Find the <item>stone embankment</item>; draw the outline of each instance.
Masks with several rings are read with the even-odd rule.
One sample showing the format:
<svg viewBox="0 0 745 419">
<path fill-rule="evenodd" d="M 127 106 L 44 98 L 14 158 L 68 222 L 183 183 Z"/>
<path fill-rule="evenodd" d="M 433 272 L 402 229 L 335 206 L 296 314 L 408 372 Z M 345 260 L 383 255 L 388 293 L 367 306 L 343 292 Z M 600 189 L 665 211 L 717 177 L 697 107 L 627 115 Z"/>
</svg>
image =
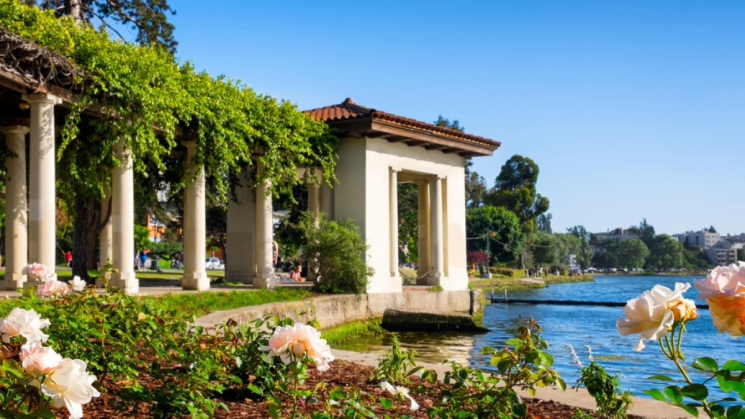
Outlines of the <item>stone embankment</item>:
<svg viewBox="0 0 745 419">
<path fill-rule="evenodd" d="M 432 330 L 464 330 L 464 317 L 478 319 L 482 315 L 484 298 L 480 290 L 428 292 L 425 288 L 421 290 L 406 290 L 400 293 L 379 293 L 356 296 L 352 295 L 332 295 L 315 297 L 302 301 L 275 303 L 216 312 L 198 318 L 195 325 L 209 327 L 232 320 L 240 324 L 274 315 L 290 318 L 298 322 L 306 323 L 312 320 L 319 322 L 322 328 L 327 329 L 353 322 L 375 319 L 391 319 L 398 315 L 407 316 L 429 314 L 428 318 L 438 318 L 433 324 Z M 424 331 L 420 325 L 413 325 L 417 331 Z M 452 323 L 447 317 L 452 314 Z"/>
</svg>

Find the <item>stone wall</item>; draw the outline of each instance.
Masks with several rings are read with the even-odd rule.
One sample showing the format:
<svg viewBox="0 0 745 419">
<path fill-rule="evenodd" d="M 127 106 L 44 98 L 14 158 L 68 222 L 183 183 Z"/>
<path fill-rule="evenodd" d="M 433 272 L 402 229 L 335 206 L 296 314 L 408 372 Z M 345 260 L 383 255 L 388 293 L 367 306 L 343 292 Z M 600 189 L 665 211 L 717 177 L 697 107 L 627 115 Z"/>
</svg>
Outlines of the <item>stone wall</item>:
<svg viewBox="0 0 745 419">
<path fill-rule="evenodd" d="M 481 304 L 481 290 L 477 290 L 430 292 L 417 290 L 398 293 L 380 293 L 357 296 L 351 295 L 330 295 L 311 298 L 303 301 L 276 303 L 240 308 L 232 310 L 215 312 L 197 319 L 196 325 L 208 327 L 223 323 L 231 319 L 241 324 L 272 315 L 287 317 L 299 322 L 305 323 L 315 318 L 323 328 L 335 327 L 349 322 L 381 318 L 386 310 L 414 311 L 436 313 L 480 313 L 483 308 Z"/>
</svg>

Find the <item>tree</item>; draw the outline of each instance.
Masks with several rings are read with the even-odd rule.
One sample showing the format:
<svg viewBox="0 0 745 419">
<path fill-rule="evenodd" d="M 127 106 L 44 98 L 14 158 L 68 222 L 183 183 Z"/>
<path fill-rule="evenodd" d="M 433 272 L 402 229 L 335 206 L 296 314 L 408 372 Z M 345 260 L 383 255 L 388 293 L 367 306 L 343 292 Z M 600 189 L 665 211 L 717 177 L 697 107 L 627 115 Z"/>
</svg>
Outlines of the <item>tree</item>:
<svg viewBox="0 0 745 419">
<path fill-rule="evenodd" d="M 415 184 L 398 184 L 398 206 L 399 228 L 399 234 L 398 239 L 399 249 L 408 249 L 408 253 L 407 257 L 409 262 L 417 260 L 418 251 L 417 247 L 419 234 L 418 229 L 418 210 L 418 186 Z"/>
<path fill-rule="evenodd" d="M 533 234 L 532 239 L 529 245 L 534 264 L 541 267 L 554 264 L 557 260 L 557 248 L 555 239 L 552 235 L 542 231 L 538 231 Z"/>
<path fill-rule="evenodd" d="M 654 238 L 653 245 L 650 250 L 650 255 L 647 261 L 647 266 L 651 268 L 666 270 L 674 268 L 680 268 L 683 263 L 683 248 L 682 244 L 667 235 L 660 235 Z"/>
<path fill-rule="evenodd" d="M 476 172 L 470 169 L 473 163 L 471 160 L 467 160 L 465 167 L 465 180 L 466 206 L 469 208 L 475 208 L 480 207 L 483 203 L 484 197 L 487 191 L 487 185 L 485 179 Z"/>
<path fill-rule="evenodd" d="M 59 16 L 69 16 L 77 22 L 89 24 L 94 20 L 99 20 L 120 37 L 124 39 L 114 25 L 121 25 L 137 32 L 136 42 L 143 45 L 155 44 L 163 47 L 172 53 L 175 53 L 177 44 L 173 35 L 174 27 L 168 20 L 168 15 L 175 15 L 176 11 L 168 5 L 168 0 L 23 0 L 28 6 L 36 6 L 44 10 L 52 10 Z"/>
<path fill-rule="evenodd" d="M 630 230 L 635 230 L 639 237 L 649 249 L 652 249 L 655 243 L 655 237 L 656 235 L 654 227 L 647 222 L 646 218 L 644 218 L 637 228 L 630 228 Z"/>
<path fill-rule="evenodd" d="M 592 265 L 593 252 L 589 245 L 588 236 L 590 236 L 582 225 L 578 225 L 567 229 L 567 233 L 576 237 L 580 240 L 581 244 L 579 251 L 575 254 L 577 258 L 577 262 L 581 267 L 582 269 L 586 269 Z"/>
<path fill-rule="evenodd" d="M 578 263 L 579 263 L 580 254 L 582 250 L 582 241 L 574 235 L 568 234 L 554 234 L 554 239 L 556 243 L 557 251 L 557 263 L 565 265 L 569 265 L 570 261 L 569 256 L 571 254 L 575 255 Z M 590 262 L 588 261 L 588 267 Z"/>
<path fill-rule="evenodd" d="M 455 130 L 463 132 L 466 128 L 460 125 L 458 120 L 451 121 L 448 119 L 442 117 L 442 115 L 439 115 L 437 120 L 433 124 L 439 127 Z"/>
<path fill-rule="evenodd" d="M 486 204 L 505 208 L 515 213 L 519 220 L 524 234 L 529 238 L 535 230 L 536 218 L 547 211 L 549 207 L 549 200 L 536 192 L 536 184 L 538 179 L 539 169 L 537 164 L 529 158 L 518 155 L 514 155 L 502 167 L 500 173 L 496 179 L 494 190 L 485 197 Z M 520 268 L 524 268 L 524 255 L 521 259 Z"/>
<path fill-rule="evenodd" d="M 717 233 L 717 231 L 713 225 L 712 224 L 708 230 L 709 233 Z"/>
<path fill-rule="evenodd" d="M 614 252 L 608 251 L 603 252 L 599 252 L 594 255 L 592 259 L 592 265 L 604 269 L 613 268 L 618 265 L 618 261 L 616 256 Z"/>
<path fill-rule="evenodd" d="M 552 234 L 551 222 L 552 216 L 551 212 L 546 214 L 542 214 L 537 217 L 537 226 L 538 230 L 550 234 Z"/>
<path fill-rule="evenodd" d="M 626 239 L 617 244 L 618 250 L 618 261 L 619 267 L 631 269 L 642 268 L 647 258 L 650 254 L 650 252 L 646 245 L 640 239 Z"/>
<path fill-rule="evenodd" d="M 745 261 L 745 250 L 743 249 L 738 249 L 737 252 L 737 260 L 740 261 Z"/>
<path fill-rule="evenodd" d="M 467 245 L 469 251 L 485 251 L 489 240 L 489 249 L 491 264 L 513 265 L 522 252 L 525 240 L 521 230 L 519 221 L 515 214 L 501 207 L 485 206 L 478 208 L 471 208 L 466 210 L 466 228 L 468 240 Z"/>
</svg>

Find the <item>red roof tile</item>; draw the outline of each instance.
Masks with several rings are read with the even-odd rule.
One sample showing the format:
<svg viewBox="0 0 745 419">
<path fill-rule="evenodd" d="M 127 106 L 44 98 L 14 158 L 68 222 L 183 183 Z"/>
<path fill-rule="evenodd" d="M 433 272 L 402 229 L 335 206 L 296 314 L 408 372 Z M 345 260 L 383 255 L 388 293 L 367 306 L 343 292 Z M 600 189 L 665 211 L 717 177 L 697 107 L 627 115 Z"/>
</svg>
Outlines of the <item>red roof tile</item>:
<svg viewBox="0 0 745 419">
<path fill-rule="evenodd" d="M 369 118 L 395 123 L 406 127 L 415 128 L 450 137 L 474 143 L 492 149 L 497 149 L 502 143 L 486 138 L 468 134 L 455 130 L 441 127 L 431 124 L 379 111 L 356 104 L 351 98 L 347 98 L 342 104 L 335 105 L 303 111 L 313 119 L 328 122 Z"/>
</svg>

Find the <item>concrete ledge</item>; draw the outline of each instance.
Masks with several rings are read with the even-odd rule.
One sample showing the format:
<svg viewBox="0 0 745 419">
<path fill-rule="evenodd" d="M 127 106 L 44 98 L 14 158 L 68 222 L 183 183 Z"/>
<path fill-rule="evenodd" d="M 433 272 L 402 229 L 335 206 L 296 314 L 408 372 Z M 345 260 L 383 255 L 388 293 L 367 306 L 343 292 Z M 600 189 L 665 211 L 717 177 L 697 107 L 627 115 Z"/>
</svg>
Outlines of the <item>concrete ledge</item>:
<svg viewBox="0 0 745 419">
<path fill-rule="evenodd" d="M 389 331 L 404 332 L 451 332 L 449 331 L 480 333 L 484 333 L 489 330 L 474 323 L 473 317 L 467 313 L 445 313 L 421 311 L 405 311 L 393 309 L 389 309 L 384 312 L 382 323 L 383 328 Z"/>
<path fill-rule="evenodd" d="M 295 321 L 306 323 L 312 319 L 317 320 L 323 328 L 335 327 L 346 323 L 383 317 L 388 309 L 426 312 L 455 313 L 479 313 L 482 309 L 481 304 L 480 291 L 453 291 L 429 292 L 416 290 L 397 293 L 381 293 L 362 295 L 332 295 L 315 297 L 302 301 L 275 303 L 215 312 L 199 318 L 196 322 L 196 326 L 211 327 L 231 319 L 241 324 L 268 316 L 275 315 L 291 318 Z"/>
</svg>

